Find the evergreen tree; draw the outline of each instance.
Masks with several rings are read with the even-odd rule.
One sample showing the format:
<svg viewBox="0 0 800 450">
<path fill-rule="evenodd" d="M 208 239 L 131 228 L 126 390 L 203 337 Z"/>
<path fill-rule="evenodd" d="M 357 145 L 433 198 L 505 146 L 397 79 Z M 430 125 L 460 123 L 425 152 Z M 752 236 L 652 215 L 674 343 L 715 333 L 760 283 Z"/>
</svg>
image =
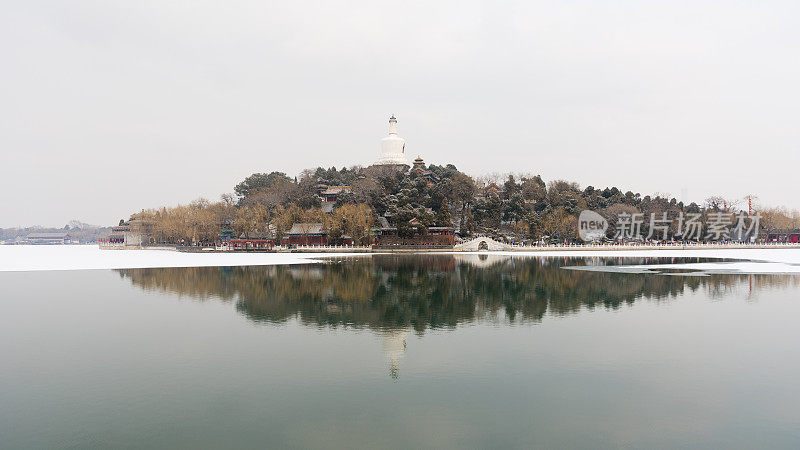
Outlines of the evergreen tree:
<svg viewBox="0 0 800 450">
<path fill-rule="evenodd" d="M 451 214 L 450 209 L 449 203 L 445 197 L 442 202 L 439 210 L 436 216 L 436 224 L 439 226 L 449 227 L 452 226 Z"/>
</svg>

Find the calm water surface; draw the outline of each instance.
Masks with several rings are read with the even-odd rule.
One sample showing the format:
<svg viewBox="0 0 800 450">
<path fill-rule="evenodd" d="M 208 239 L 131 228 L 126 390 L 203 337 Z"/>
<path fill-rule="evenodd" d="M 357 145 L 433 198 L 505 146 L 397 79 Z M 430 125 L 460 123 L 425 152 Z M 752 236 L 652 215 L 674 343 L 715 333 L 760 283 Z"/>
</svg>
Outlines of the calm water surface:
<svg viewBox="0 0 800 450">
<path fill-rule="evenodd" d="M 661 261 L 460 256 L 376 256 L 293 266 L 0 273 L 0 448 L 126 447 L 193 448 L 455 448 L 669 448 L 799 448 L 800 440 L 800 277 L 783 275 L 726 275 L 696 276 L 591 272 L 562 269 L 571 265 L 665 262 Z"/>
</svg>

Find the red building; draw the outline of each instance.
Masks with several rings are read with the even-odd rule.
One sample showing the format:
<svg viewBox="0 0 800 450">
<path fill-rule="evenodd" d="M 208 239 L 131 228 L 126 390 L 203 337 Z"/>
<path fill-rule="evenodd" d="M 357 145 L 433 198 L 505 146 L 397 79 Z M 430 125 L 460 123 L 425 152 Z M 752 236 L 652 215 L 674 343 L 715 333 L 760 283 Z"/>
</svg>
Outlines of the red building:
<svg viewBox="0 0 800 450">
<path fill-rule="evenodd" d="M 284 244 L 291 245 L 328 245 L 328 236 L 326 231 L 325 231 L 322 223 L 295 223 L 287 233 L 284 239 Z"/>
<path fill-rule="evenodd" d="M 446 242 L 450 245 L 455 245 L 455 229 L 452 227 L 428 227 L 428 236 L 438 236 L 438 242 Z"/>
<path fill-rule="evenodd" d="M 124 237 L 124 233 L 121 226 L 112 227 L 112 231 L 110 235 L 106 237 L 102 237 L 98 239 L 98 243 L 100 248 L 118 248 L 124 247 L 125 241 Z"/>
<path fill-rule="evenodd" d="M 426 233 L 415 233 L 414 237 L 406 238 L 398 237 L 397 228 L 389 225 L 385 217 L 379 217 L 378 220 L 380 226 L 373 229 L 373 233 L 375 238 L 375 245 L 398 246 L 423 246 L 452 247 L 455 243 L 455 229 L 452 227 L 428 227 Z"/>
<path fill-rule="evenodd" d="M 222 246 L 225 250 L 236 251 L 267 251 L 272 249 L 275 243 L 273 239 L 255 238 L 232 238 L 222 240 Z"/>
<path fill-rule="evenodd" d="M 325 189 L 320 191 L 319 195 L 324 203 L 335 203 L 339 195 L 345 193 L 349 192 L 350 186 L 340 185 L 342 186 L 329 186 Z"/>
<path fill-rule="evenodd" d="M 771 243 L 800 243 L 800 229 L 796 229 L 794 230 L 775 230 L 766 232 L 766 242 Z"/>
</svg>

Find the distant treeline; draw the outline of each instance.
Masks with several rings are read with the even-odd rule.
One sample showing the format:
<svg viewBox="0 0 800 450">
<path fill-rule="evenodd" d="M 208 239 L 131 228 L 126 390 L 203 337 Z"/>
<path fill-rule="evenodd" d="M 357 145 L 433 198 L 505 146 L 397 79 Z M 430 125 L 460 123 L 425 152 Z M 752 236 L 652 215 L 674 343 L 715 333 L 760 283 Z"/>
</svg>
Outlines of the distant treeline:
<svg viewBox="0 0 800 450">
<path fill-rule="evenodd" d="M 68 233 L 71 239 L 79 241 L 81 243 L 93 243 L 97 242 L 98 238 L 108 235 L 111 231 L 111 227 L 100 227 L 82 223 L 77 221 L 73 221 L 61 228 L 49 227 L 37 227 L 39 226 L 30 227 L 0 228 L 0 241 L 12 242 L 19 238 L 24 238 L 31 234 L 40 233 L 63 232 Z"/>
</svg>

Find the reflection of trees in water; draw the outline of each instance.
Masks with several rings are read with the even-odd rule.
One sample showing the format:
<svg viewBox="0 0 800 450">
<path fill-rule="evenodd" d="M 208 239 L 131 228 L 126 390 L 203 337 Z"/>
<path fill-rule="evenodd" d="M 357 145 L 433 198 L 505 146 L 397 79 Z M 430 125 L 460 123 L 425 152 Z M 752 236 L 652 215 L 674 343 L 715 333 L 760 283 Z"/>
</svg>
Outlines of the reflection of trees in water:
<svg viewBox="0 0 800 450">
<path fill-rule="evenodd" d="M 238 310 L 254 321 L 282 322 L 295 316 L 306 325 L 343 325 L 393 330 L 411 328 L 421 332 L 428 328 L 454 327 L 460 323 L 503 314 L 511 321 L 539 321 L 545 314 L 564 315 L 586 308 L 617 308 L 641 298 L 666 299 L 703 288 L 711 292 L 723 292 L 741 287 L 758 289 L 787 283 L 797 285 L 799 277 L 780 275 L 713 275 L 705 277 L 668 276 L 657 274 L 632 274 L 563 270 L 561 266 L 606 263 L 602 260 L 505 257 L 490 261 L 464 255 L 451 256 L 407 255 L 376 255 L 369 258 L 352 258 L 341 263 L 288 266 L 268 266 L 143 269 L 119 270 L 121 275 L 144 289 L 175 293 L 196 298 L 214 297 L 229 300 L 235 299 Z M 670 261 L 649 259 L 654 263 Z"/>
</svg>

